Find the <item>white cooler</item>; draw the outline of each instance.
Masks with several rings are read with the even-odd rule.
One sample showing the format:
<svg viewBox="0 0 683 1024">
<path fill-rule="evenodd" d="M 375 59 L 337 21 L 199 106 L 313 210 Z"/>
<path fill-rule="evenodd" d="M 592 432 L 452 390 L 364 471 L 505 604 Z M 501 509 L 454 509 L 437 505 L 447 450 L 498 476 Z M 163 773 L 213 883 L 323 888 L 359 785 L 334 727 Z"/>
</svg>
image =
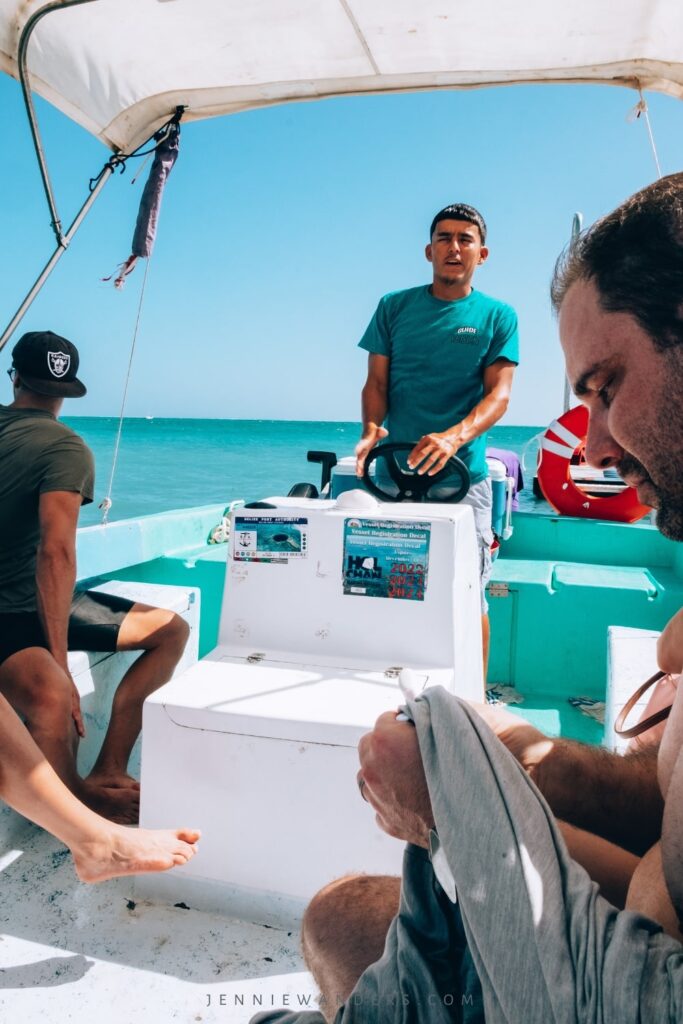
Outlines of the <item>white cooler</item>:
<svg viewBox="0 0 683 1024">
<path fill-rule="evenodd" d="M 399 873 L 403 844 L 381 833 L 356 787 L 358 741 L 381 713 L 403 702 L 397 678 L 400 669 L 415 691 L 438 684 L 473 700 L 483 697 L 478 559 L 471 509 L 450 505 L 378 505 L 370 495 L 351 491 L 335 502 L 272 498 L 274 509 L 235 509 L 218 647 L 191 669 L 155 693 L 144 705 L 141 823 L 147 827 L 196 826 L 204 831 L 197 856 L 182 870 L 138 879 L 138 893 L 269 923 L 292 923 L 311 897 L 325 883 L 348 872 Z M 414 571 L 418 564 L 426 565 L 426 583 L 416 589 Z M 386 570 L 402 568 L 387 585 Z"/>
</svg>

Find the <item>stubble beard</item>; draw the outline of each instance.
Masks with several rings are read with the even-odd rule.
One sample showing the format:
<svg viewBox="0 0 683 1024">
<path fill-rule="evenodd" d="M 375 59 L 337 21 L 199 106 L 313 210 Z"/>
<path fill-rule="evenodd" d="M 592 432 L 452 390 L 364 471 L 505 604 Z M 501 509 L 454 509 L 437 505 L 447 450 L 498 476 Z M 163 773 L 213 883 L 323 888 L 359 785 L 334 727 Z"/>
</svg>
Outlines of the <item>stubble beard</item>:
<svg viewBox="0 0 683 1024">
<path fill-rule="evenodd" d="M 666 353 L 668 365 L 668 393 L 659 400 L 657 423 L 658 430 L 657 446 L 661 456 L 658 462 L 660 469 L 658 473 L 659 479 L 655 489 L 658 498 L 656 520 L 657 527 L 664 536 L 676 541 L 683 541 L 683 345 L 677 345 Z"/>
<path fill-rule="evenodd" d="M 654 505 L 657 529 L 666 537 L 676 541 L 683 541 L 683 491 L 681 487 L 683 480 L 683 436 L 676 438 L 676 429 L 662 430 L 658 440 L 658 458 L 648 459 L 648 464 L 656 468 L 659 479 L 667 479 L 671 482 L 672 488 L 655 483 L 644 464 L 629 453 L 625 454 L 616 468 L 621 477 L 629 476 L 647 480 L 648 489 L 654 492 Z M 669 453 L 669 458 L 664 465 L 663 453 Z"/>
<path fill-rule="evenodd" d="M 683 495 L 664 495 L 659 492 L 659 502 L 656 514 L 656 527 L 666 537 L 675 541 L 683 541 Z"/>
<path fill-rule="evenodd" d="M 435 275 L 437 281 L 442 287 L 451 288 L 463 286 L 466 282 L 464 281 L 462 276 L 448 276 L 444 273 L 440 273 Z M 471 286 L 471 282 L 467 282 Z"/>
</svg>

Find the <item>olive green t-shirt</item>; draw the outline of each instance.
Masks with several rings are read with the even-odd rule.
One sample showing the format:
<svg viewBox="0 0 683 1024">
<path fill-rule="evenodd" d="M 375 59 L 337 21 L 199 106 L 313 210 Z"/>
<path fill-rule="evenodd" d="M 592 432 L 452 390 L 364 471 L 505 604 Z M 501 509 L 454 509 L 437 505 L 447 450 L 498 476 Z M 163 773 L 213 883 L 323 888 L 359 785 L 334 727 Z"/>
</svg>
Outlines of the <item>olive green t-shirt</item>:
<svg viewBox="0 0 683 1024">
<path fill-rule="evenodd" d="M 35 584 L 36 554 L 40 538 L 39 515 L 40 494 L 56 491 L 79 492 L 84 504 L 92 501 L 94 486 L 94 466 L 92 454 L 82 439 L 48 412 L 31 409 L 15 409 L 0 405 L 0 612 L 20 612 L 36 610 L 36 588 Z"/>
</svg>

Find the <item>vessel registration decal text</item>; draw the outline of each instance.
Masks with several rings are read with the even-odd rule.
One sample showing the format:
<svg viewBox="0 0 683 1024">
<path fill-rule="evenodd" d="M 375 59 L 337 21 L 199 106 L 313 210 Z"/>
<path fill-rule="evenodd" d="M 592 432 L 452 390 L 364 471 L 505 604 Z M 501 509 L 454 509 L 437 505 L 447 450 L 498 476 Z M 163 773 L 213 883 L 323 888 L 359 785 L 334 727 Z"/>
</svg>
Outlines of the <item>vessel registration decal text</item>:
<svg viewBox="0 0 683 1024">
<path fill-rule="evenodd" d="M 371 597 L 423 601 L 427 586 L 428 564 L 431 527 L 429 523 L 388 521 L 351 518 L 345 520 L 342 577 L 344 594 Z"/>
</svg>

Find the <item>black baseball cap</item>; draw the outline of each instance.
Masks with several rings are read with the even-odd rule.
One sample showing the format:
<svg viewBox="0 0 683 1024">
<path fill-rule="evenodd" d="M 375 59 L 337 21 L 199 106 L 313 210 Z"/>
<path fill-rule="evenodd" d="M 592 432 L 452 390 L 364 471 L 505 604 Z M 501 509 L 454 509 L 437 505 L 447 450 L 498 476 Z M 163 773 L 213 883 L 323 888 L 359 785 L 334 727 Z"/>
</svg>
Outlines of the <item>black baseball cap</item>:
<svg viewBox="0 0 683 1024">
<path fill-rule="evenodd" d="M 27 387 L 38 394 L 53 397 L 80 397 L 86 394 L 86 388 L 78 378 L 79 356 L 76 346 L 66 339 L 50 331 L 35 331 L 26 333 L 19 339 L 12 352 L 12 364 Z"/>
</svg>

